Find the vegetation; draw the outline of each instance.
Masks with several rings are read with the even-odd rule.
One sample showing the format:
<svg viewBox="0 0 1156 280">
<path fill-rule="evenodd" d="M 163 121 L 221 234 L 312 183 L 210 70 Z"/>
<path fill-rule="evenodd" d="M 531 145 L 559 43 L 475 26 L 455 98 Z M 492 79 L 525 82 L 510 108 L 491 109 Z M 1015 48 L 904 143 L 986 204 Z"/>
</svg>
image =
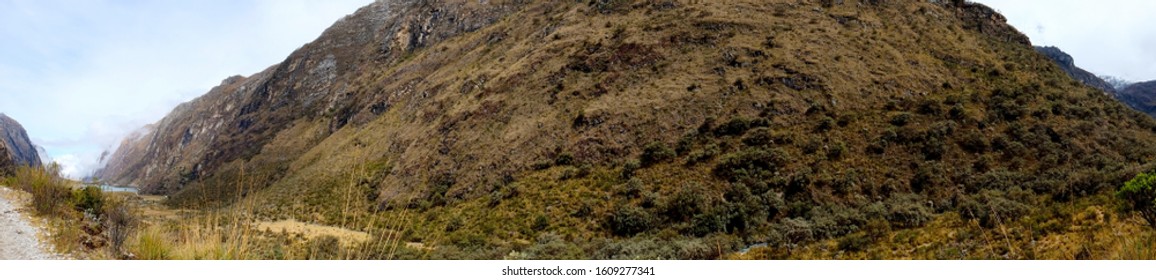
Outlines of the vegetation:
<svg viewBox="0 0 1156 280">
<path fill-rule="evenodd" d="M 1156 174 L 1150 173 L 1142 173 L 1125 183 L 1117 192 L 1117 196 L 1125 202 L 1128 208 L 1134 211 L 1139 212 L 1141 217 L 1152 227 L 1156 229 Z"/>
<path fill-rule="evenodd" d="M 171 177 L 163 186 L 181 187 L 163 206 L 195 213 L 176 222 L 152 222 L 126 244 L 141 258 L 258 258 L 283 259 L 344 258 L 481 259 L 597 258 L 602 259 L 832 258 L 1025 259 L 1151 258 L 1152 233 L 1111 210 L 1118 186 L 1123 200 L 1147 201 L 1125 183 L 1156 160 L 1156 121 L 1126 108 L 1097 91 L 1079 85 L 1017 38 L 1024 37 L 1000 22 L 991 22 L 974 6 L 948 7 L 920 1 L 819 6 L 815 3 L 739 1 L 765 10 L 669 1 L 542 1 L 480 30 L 406 52 L 404 61 L 381 58 L 382 70 L 371 67 L 347 79 L 352 100 L 392 92 L 416 93 L 390 100 L 391 109 L 349 123 L 335 115 L 275 124 L 260 141 L 237 140 L 252 151 L 217 165 L 208 175 Z M 312 236 L 260 226 L 262 221 L 289 221 L 354 231 L 370 238 Z M 536 40 L 497 39 L 492 34 Z"/>
</svg>

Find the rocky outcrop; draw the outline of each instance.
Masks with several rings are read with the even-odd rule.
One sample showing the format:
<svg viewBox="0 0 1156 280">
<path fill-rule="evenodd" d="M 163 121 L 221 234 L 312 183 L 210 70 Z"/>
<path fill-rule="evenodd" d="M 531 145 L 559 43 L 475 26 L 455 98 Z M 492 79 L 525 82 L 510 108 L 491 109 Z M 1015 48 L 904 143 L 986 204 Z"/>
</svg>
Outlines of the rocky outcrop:
<svg viewBox="0 0 1156 280">
<path fill-rule="evenodd" d="M 20 123 L 4 114 L 0 114 L 0 172 L 11 171 L 15 165 L 36 166 L 42 165 L 40 157 L 35 145 L 31 143 L 26 131 Z"/>
<path fill-rule="evenodd" d="M 1088 86 L 1099 89 L 1112 96 L 1117 92 L 1113 85 L 1104 80 L 1098 76 L 1076 66 L 1072 57 L 1057 47 L 1049 46 L 1036 46 L 1035 49 L 1040 53 L 1044 55 L 1054 62 L 1066 73 L 1074 79 L 1079 81 Z"/>
</svg>

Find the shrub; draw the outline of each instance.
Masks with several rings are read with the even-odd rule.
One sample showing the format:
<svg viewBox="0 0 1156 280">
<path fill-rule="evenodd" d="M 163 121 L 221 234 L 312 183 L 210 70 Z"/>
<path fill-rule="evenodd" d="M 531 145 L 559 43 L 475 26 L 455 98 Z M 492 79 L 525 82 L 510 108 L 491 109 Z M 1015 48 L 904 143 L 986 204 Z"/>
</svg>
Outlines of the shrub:
<svg viewBox="0 0 1156 280">
<path fill-rule="evenodd" d="M 645 147 L 641 156 L 640 157 L 640 163 L 645 167 L 669 160 L 675 157 L 675 152 L 664 144 L 660 142 L 653 142 Z"/>
<path fill-rule="evenodd" d="M 102 190 L 96 186 L 88 186 L 84 188 L 75 190 L 72 193 L 72 203 L 78 211 L 85 212 L 92 214 L 97 214 L 102 210 L 104 202 L 104 198 Z"/>
<path fill-rule="evenodd" d="M 735 153 L 729 154 L 712 170 L 713 174 L 720 178 L 735 181 L 743 177 L 758 174 L 763 172 L 772 173 L 776 171 L 783 165 L 789 162 L 787 154 L 780 150 L 776 149 L 772 150 L 758 149 L 748 149 Z"/>
<path fill-rule="evenodd" d="M 889 121 L 893 125 L 902 127 L 910 123 L 912 116 L 910 113 L 903 112 L 896 115 Z"/>
<path fill-rule="evenodd" d="M 716 155 L 720 153 L 720 148 L 714 144 L 710 144 L 705 147 L 701 150 L 697 150 L 689 154 L 686 160 L 686 166 L 692 166 L 699 163 L 702 163 L 714 158 Z"/>
<path fill-rule="evenodd" d="M 774 143 L 770 130 L 766 128 L 758 128 L 747 132 L 742 141 L 745 144 L 749 146 L 760 146 Z"/>
<path fill-rule="evenodd" d="M 940 103 L 930 99 L 926 99 L 921 101 L 917 107 L 917 113 L 925 115 L 938 115 L 942 112 L 942 108 Z"/>
<path fill-rule="evenodd" d="M 842 158 L 844 154 L 846 154 L 847 150 L 847 146 L 842 142 L 836 142 L 829 146 L 827 152 L 827 158 L 830 160 L 837 160 Z"/>
<path fill-rule="evenodd" d="M 60 176 L 60 167 L 54 163 L 46 167 L 32 167 L 22 166 L 17 168 L 13 179 L 15 187 L 32 194 L 33 203 L 33 207 L 36 213 L 42 215 L 51 215 L 58 214 L 65 210 L 71 203 L 72 193 L 70 189 Z"/>
<path fill-rule="evenodd" d="M 1139 212 L 1144 220 L 1151 226 L 1156 228 L 1156 173 L 1141 173 L 1124 184 L 1115 195 L 1125 202 L 1125 206 L 1130 210 Z"/>
<path fill-rule="evenodd" d="M 823 117 L 815 127 L 815 131 L 820 132 L 825 132 L 830 130 L 835 127 L 836 123 L 836 122 L 833 118 L 829 117 Z"/>
<path fill-rule="evenodd" d="M 853 252 L 857 252 L 862 251 L 868 248 L 872 242 L 868 235 L 864 233 L 854 233 L 856 234 L 851 234 L 839 239 L 837 246 L 842 251 Z"/>
<path fill-rule="evenodd" d="M 575 260 L 584 258 L 582 250 L 571 242 L 567 242 L 563 237 L 555 233 L 544 233 L 538 236 L 535 244 L 524 251 L 526 259 L 555 260 Z"/>
<path fill-rule="evenodd" d="M 624 165 L 621 174 L 621 178 L 626 179 L 633 178 L 635 172 L 642 166 L 639 162 L 635 160 L 630 160 Z"/>
<path fill-rule="evenodd" d="M 972 153 L 979 154 L 986 152 L 988 148 L 988 144 L 987 140 L 981 132 L 975 130 L 971 130 L 964 134 L 962 138 L 959 142 L 959 146 L 965 151 Z"/>
<path fill-rule="evenodd" d="M 900 228 L 911 228 L 920 226 L 931 220 L 933 211 L 923 204 L 925 200 L 922 196 L 914 194 L 898 194 L 890 198 L 884 203 L 888 209 L 887 218 L 893 226 Z"/>
<path fill-rule="evenodd" d="M 554 161 L 554 165 L 558 166 L 562 166 L 571 165 L 574 163 L 574 159 L 573 155 L 566 153 L 564 153 L 557 156 Z"/>
<path fill-rule="evenodd" d="M 692 183 L 688 183 L 671 195 L 663 202 L 661 207 L 662 213 L 667 219 L 677 222 L 683 222 L 704 212 L 709 205 L 707 198 L 701 186 Z"/>
<path fill-rule="evenodd" d="M 714 130 L 715 135 L 720 136 L 737 135 L 741 135 L 747 131 L 751 126 L 751 122 L 743 118 L 734 118 L 729 121 L 721 125 Z"/>
<path fill-rule="evenodd" d="M 1008 194 L 1002 191 L 996 190 L 983 190 L 979 194 L 963 198 L 960 203 L 958 211 L 962 217 L 970 219 L 977 219 L 983 227 L 992 228 L 1000 224 L 1011 222 L 1027 213 L 1031 210 L 1029 206 L 1017 201 L 1008 198 Z"/>
<path fill-rule="evenodd" d="M 109 248 L 113 253 L 120 254 L 123 245 L 130 235 L 138 225 L 138 217 L 131 210 L 130 205 L 121 199 L 106 200 L 103 206 L 103 222 L 107 232 L 111 247 Z"/>
<path fill-rule="evenodd" d="M 619 208 L 608 218 L 608 227 L 614 235 L 621 236 L 632 236 L 645 231 L 651 227 L 652 221 L 651 215 L 643 209 L 639 207 L 631 205 L 627 205 Z"/>
<path fill-rule="evenodd" d="M 701 213 L 693 217 L 691 221 L 691 227 L 687 229 L 687 234 L 699 237 L 702 237 L 712 233 L 723 232 L 726 230 L 728 217 L 725 212 L 719 211 L 708 211 L 710 212 Z"/>
</svg>

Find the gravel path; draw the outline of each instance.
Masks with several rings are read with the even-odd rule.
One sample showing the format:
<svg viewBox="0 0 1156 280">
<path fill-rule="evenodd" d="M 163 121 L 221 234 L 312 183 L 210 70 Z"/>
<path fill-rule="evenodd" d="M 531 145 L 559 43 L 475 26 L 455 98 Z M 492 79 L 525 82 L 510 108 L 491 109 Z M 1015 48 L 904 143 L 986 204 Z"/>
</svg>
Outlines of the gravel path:
<svg viewBox="0 0 1156 280">
<path fill-rule="evenodd" d="M 45 260 L 58 259 L 58 257 L 51 253 L 43 243 L 38 240 L 38 232 L 21 213 L 17 211 L 18 207 L 10 199 L 16 197 L 14 191 L 0 185 L 0 260 Z"/>
</svg>

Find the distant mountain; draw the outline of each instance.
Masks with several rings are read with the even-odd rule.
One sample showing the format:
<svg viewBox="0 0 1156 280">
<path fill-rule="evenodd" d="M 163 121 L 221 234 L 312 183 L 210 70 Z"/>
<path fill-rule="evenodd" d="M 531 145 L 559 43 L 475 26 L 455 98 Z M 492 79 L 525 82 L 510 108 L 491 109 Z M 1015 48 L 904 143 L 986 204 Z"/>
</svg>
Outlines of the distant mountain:
<svg viewBox="0 0 1156 280">
<path fill-rule="evenodd" d="M 1063 71 L 1073 78 L 1087 85 L 1101 90 L 1111 95 L 1116 93 L 1117 88 L 1113 84 L 1108 82 L 1096 75 L 1078 67 L 1075 65 L 1073 57 L 1056 47 L 1052 46 L 1040 47 L 1042 46 L 1035 46 L 1036 51 L 1043 54 L 1060 66 Z"/>
<path fill-rule="evenodd" d="M 1109 84 L 1118 92 L 1131 85 L 1136 82 L 1126 80 L 1119 78 L 1111 76 L 1102 75 L 1100 78 Z"/>
<path fill-rule="evenodd" d="M 53 161 L 49 156 L 47 151 L 43 146 L 37 145 L 34 144 L 35 149 L 42 164 L 47 164 L 53 162 Z"/>
<path fill-rule="evenodd" d="M 1147 82 L 1135 83 L 1128 86 L 1119 91 L 1116 95 L 1116 98 L 1133 108 L 1152 116 L 1156 117 L 1156 81 L 1149 81 Z"/>
<path fill-rule="evenodd" d="M 4 114 L 0 113 L 0 175 L 9 173 L 15 165 L 21 165 L 38 166 L 43 164 L 35 145 L 32 144 L 23 127 L 20 123 Z"/>
</svg>

